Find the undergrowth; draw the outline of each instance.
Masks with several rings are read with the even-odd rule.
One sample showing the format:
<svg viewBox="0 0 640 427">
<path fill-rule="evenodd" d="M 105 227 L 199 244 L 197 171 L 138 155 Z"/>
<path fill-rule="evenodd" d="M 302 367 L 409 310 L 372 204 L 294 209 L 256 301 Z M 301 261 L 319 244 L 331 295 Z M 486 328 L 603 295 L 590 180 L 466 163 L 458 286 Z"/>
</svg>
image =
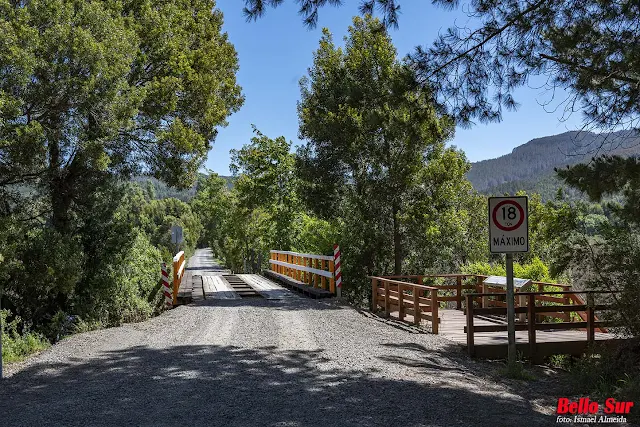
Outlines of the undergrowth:
<svg viewBox="0 0 640 427">
<path fill-rule="evenodd" d="M 2 341 L 2 358 L 3 362 L 14 362 L 22 360 L 32 354 L 42 351 L 50 346 L 49 341 L 42 335 L 31 331 L 24 327 L 21 318 L 17 316 L 7 323 L 7 319 L 11 317 L 9 310 L 0 310 L 0 318 L 3 326 Z"/>
</svg>

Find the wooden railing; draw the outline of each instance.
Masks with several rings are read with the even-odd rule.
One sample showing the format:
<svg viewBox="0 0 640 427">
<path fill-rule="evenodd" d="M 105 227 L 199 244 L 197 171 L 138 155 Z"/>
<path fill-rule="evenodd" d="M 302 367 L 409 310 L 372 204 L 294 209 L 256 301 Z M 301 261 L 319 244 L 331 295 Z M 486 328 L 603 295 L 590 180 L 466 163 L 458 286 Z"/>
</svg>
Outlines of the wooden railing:
<svg viewBox="0 0 640 427">
<path fill-rule="evenodd" d="M 178 291 L 180 287 L 181 282 L 184 275 L 185 269 L 186 264 L 184 251 L 181 251 L 175 255 L 173 259 L 173 304 L 177 305 L 177 301 Z"/>
<path fill-rule="evenodd" d="M 334 260 L 333 256 L 309 254 L 286 251 L 270 250 L 270 261 L 271 271 L 284 275 L 313 287 L 328 290 L 335 294 Z"/>
<path fill-rule="evenodd" d="M 469 274 L 444 274 L 426 275 L 408 275 L 382 276 L 383 278 L 404 281 L 409 281 L 423 286 L 425 279 L 435 279 L 440 278 L 453 281 L 455 278 L 455 284 L 447 285 L 442 285 L 430 284 L 428 286 L 439 290 L 438 302 L 456 301 L 456 309 L 462 309 L 462 304 L 464 300 L 464 290 L 472 290 L 476 292 L 481 292 L 482 280 L 488 276 Z M 464 284 L 465 279 L 473 279 L 473 284 Z"/>
<path fill-rule="evenodd" d="M 594 294 L 611 294 L 611 292 L 585 291 L 545 291 L 541 292 L 524 292 L 516 294 L 516 297 L 525 297 L 526 304 L 515 308 L 515 314 L 526 314 L 526 321 L 516 323 L 515 327 L 516 331 L 528 330 L 529 355 L 533 357 L 536 352 L 536 330 L 557 330 L 580 329 L 586 330 L 587 341 L 590 345 L 594 342 L 596 329 L 606 333 L 605 327 L 610 322 L 598 321 L 595 315 L 596 310 L 612 310 L 612 306 L 604 304 L 595 304 Z M 474 316 L 481 315 L 491 315 L 506 316 L 507 311 L 506 307 L 474 307 L 474 299 L 486 297 L 505 295 L 501 293 L 476 293 L 466 295 L 466 325 L 464 329 L 467 336 L 467 344 L 469 355 L 474 356 L 474 333 L 503 332 L 507 331 L 507 324 L 486 325 L 474 326 Z M 559 314 L 568 314 L 572 312 L 585 312 L 585 318 L 580 321 L 567 321 L 543 323 L 536 320 L 542 317 L 553 315 L 560 318 Z M 568 295 L 573 304 L 553 305 L 537 305 L 536 301 L 548 301 L 547 294 L 561 295 L 555 298 L 563 302 Z M 582 299 L 577 297 L 577 294 L 586 294 L 586 303 L 576 304 L 575 302 Z"/>
<path fill-rule="evenodd" d="M 455 284 L 429 284 L 428 286 L 439 288 L 439 302 L 456 301 L 456 309 L 462 309 L 466 294 L 472 292 L 486 295 L 473 297 L 477 306 L 486 308 L 493 307 L 506 307 L 506 291 L 504 287 L 484 285 L 483 281 L 489 276 L 472 274 L 437 274 L 431 275 L 426 274 L 422 275 L 409 275 L 381 276 L 385 278 L 403 281 L 408 281 L 412 283 L 423 284 L 430 279 L 443 279 L 447 281 L 455 282 Z M 584 305 L 585 303 L 576 292 L 567 292 L 559 297 L 552 294 L 556 291 L 571 291 L 571 285 L 538 281 L 532 281 L 530 292 L 537 292 L 535 298 L 537 302 L 548 305 L 567 305 L 571 304 Z M 565 321 L 570 321 L 573 312 L 586 322 L 586 315 L 585 311 L 565 312 L 550 312 L 539 315 L 538 321 L 542 322 L 545 317 L 561 319 Z M 520 296 L 525 294 L 516 291 L 515 307 L 526 307 L 526 299 Z"/>
<path fill-rule="evenodd" d="M 438 314 L 439 304 L 438 289 L 440 288 L 405 282 L 384 277 L 368 276 L 372 281 L 372 310 L 375 314 L 379 306 L 384 308 L 385 316 L 389 317 L 392 311 L 398 311 L 398 316 L 399 320 L 404 321 L 406 315 L 412 315 L 414 324 L 419 325 L 423 318 L 431 322 L 432 332 L 437 335 L 440 320 Z"/>
</svg>

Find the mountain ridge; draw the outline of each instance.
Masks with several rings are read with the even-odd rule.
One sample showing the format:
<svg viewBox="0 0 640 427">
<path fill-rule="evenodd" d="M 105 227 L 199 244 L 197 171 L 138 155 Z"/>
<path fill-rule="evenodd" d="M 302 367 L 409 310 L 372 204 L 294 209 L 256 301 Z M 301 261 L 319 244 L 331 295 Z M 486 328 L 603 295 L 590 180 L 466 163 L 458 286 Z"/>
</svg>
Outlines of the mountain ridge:
<svg viewBox="0 0 640 427">
<path fill-rule="evenodd" d="M 487 194 L 502 194 L 506 192 L 512 193 L 521 189 L 530 192 L 538 192 L 546 199 L 554 196 L 558 187 L 566 187 L 555 177 L 554 168 L 564 167 L 591 160 L 595 156 L 604 154 L 609 155 L 620 155 L 626 157 L 640 155 L 640 133 L 633 131 L 622 131 L 598 134 L 585 131 L 569 131 L 557 135 L 535 138 L 515 148 L 509 153 L 499 157 L 472 163 L 471 168 L 467 176 L 477 191 Z"/>
</svg>

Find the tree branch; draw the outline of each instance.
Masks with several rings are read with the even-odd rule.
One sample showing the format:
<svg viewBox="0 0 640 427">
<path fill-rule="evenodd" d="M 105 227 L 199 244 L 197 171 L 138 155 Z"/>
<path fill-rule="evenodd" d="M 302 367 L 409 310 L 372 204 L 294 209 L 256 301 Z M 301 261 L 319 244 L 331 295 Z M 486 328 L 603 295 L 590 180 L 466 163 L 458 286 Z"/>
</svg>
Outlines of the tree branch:
<svg viewBox="0 0 640 427">
<path fill-rule="evenodd" d="M 640 84 L 640 80 L 617 74 L 605 70 L 593 68 L 585 65 L 575 63 L 565 59 L 559 58 L 544 54 L 538 54 L 541 58 L 545 59 L 565 65 L 594 73 L 594 74 L 608 78 L 611 78 L 637 85 Z"/>
<path fill-rule="evenodd" d="M 448 66 L 483 46 L 491 40 L 499 35 L 526 15 L 540 7 L 550 0 L 542 0 L 537 3 L 535 3 L 514 17 L 493 33 L 479 43 L 473 46 L 462 53 L 457 55 L 430 73 L 428 78 L 441 71 Z"/>
</svg>

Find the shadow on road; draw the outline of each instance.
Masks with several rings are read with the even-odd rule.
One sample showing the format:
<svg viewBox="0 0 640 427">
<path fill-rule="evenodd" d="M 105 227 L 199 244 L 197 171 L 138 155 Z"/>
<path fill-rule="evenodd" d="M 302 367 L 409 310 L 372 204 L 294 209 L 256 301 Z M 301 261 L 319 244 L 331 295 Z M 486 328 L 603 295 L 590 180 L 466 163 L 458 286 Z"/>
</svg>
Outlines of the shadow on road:
<svg viewBox="0 0 640 427">
<path fill-rule="evenodd" d="M 328 364 L 323 350 L 309 351 L 285 351 L 273 346 L 251 349 L 228 346 L 178 346 L 167 349 L 135 347 L 125 351 L 104 353 L 100 359 L 81 360 L 53 365 L 35 365 L 2 382 L 0 390 L 0 425 L 5 426 L 143 426 L 435 426 L 547 426 L 555 424 L 555 417 L 536 412 L 529 404 L 516 396 L 493 394 L 489 388 L 473 391 L 442 379 L 438 374 L 449 375 L 436 360 L 421 362 L 434 372 L 434 381 L 426 384 L 407 380 L 401 381 L 376 375 L 376 360 L 359 370 L 350 368 L 348 360 L 341 361 L 339 366 Z"/>
</svg>

